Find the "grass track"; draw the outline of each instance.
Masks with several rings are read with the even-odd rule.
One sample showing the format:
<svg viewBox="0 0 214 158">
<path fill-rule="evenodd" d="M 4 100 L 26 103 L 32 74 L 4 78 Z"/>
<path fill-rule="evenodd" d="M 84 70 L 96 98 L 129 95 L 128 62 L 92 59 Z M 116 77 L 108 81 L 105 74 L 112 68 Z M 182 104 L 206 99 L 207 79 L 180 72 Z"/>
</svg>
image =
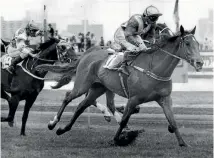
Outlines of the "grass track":
<svg viewBox="0 0 214 158">
<path fill-rule="evenodd" d="M 87 117 L 80 117 L 77 121 L 72 130 L 61 136 L 57 136 L 54 131 L 49 131 L 47 128 L 47 122 L 54 117 L 53 115 L 35 114 L 31 111 L 29 117 L 26 129 L 27 137 L 23 137 L 19 136 L 20 131 L 21 115 L 20 111 L 17 115 L 18 124 L 12 128 L 8 127 L 7 123 L 1 123 L 1 154 L 2 158 L 86 158 L 151 158 L 155 157 L 166 158 L 209 158 L 213 157 L 213 131 L 212 120 L 208 120 L 178 119 L 178 125 L 184 140 L 193 148 L 180 148 L 178 145 L 174 134 L 170 134 L 167 130 L 167 123 L 166 119 L 154 118 L 148 118 L 144 119 L 136 118 L 132 118 L 129 123 L 130 127 L 134 129 L 144 128 L 145 132 L 140 135 L 134 143 L 126 147 L 115 147 L 108 144 L 113 138 L 118 126 L 113 118 L 111 123 L 105 122 L 103 117 L 91 117 L 92 128 L 87 128 Z M 207 104 L 211 105 L 213 103 L 212 92 L 173 92 L 172 95 L 174 104 L 189 105 L 200 105 Z M 31 109 L 35 111 L 55 111 L 59 109 L 56 105 L 47 107 L 45 107 L 46 103 L 60 103 L 64 97 L 65 91 L 51 91 L 43 90 L 36 102 L 39 106 Z M 191 116 L 196 115 L 206 115 L 210 117 L 213 115 L 213 108 L 174 108 L 174 112 L 177 114 L 183 114 Z M 155 107 L 142 107 L 141 113 L 153 114 L 158 114 L 162 113 L 162 109 Z M 62 121 L 58 126 L 63 126 L 69 121 L 70 117 L 69 115 L 62 117 Z M 115 99 L 117 104 L 124 104 L 126 100 L 117 96 Z M 65 110 L 69 112 L 74 110 L 74 107 L 70 106 Z M 101 97 L 98 102 L 105 103 L 105 97 Z M 7 110 L 9 106 L 3 105 L 1 110 Z M 73 104 L 77 104 L 82 98 L 74 100 Z M 23 110 L 23 106 L 17 110 L 21 111 Z M 155 104 L 154 102 L 148 104 Z"/>
</svg>

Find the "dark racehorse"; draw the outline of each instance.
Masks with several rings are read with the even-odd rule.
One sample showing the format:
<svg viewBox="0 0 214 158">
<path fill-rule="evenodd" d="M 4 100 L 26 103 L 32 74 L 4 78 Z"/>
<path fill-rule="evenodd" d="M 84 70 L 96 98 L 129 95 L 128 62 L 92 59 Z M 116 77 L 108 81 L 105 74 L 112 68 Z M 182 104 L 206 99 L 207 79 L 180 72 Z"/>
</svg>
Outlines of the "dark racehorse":
<svg viewBox="0 0 214 158">
<path fill-rule="evenodd" d="M 193 66 L 198 71 L 202 70 L 203 61 L 200 55 L 199 45 L 194 36 L 196 27 L 191 31 L 185 31 L 182 25 L 179 32 L 174 35 L 163 39 L 158 43 L 154 44 L 155 49 L 149 54 L 144 52 L 138 55 L 132 65 L 128 67 L 130 74 L 126 79 L 129 93 L 128 101 L 118 130 L 114 138 L 115 143 L 119 145 L 126 145 L 131 142 L 129 136 L 123 137 L 122 131 L 127 124 L 136 106 L 140 104 L 152 101 L 156 101 L 163 109 L 163 111 L 169 123 L 168 129 L 170 133 L 175 133 L 177 139 L 180 146 L 187 146 L 182 137 L 177 126 L 172 110 L 172 100 L 171 96 L 172 88 L 172 83 L 171 76 L 175 68 L 181 59 L 185 60 Z M 63 108 L 69 104 L 74 99 L 88 92 L 87 96 L 78 106 L 73 116 L 68 124 L 63 128 L 59 128 L 56 134 L 60 135 L 70 130 L 78 117 L 82 114 L 85 109 L 91 105 L 96 99 L 107 91 L 111 91 L 121 96 L 126 97 L 123 89 L 120 83 L 120 79 L 118 72 L 109 70 L 104 68 L 103 67 L 107 59 L 109 51 L 105 50 L 101 50 L 96 52 L 92 52 L 82 57 L 80 60 L 76 70 L 76 81 L 72 90 L 64 99 L 60 110 L 54 120 L 54 121 L 58 121 Z"/>
<path fill-rule="evenodd" d="M 79 59 L 82 58 L 74 55 L 70 58 L 72 59 L 71 65 L 66 65 L 65 67 L 57 65 L 58 66 L 52 65 L 47 65 L 49 64 L 44 65 L 40 65 L 39 68 L 44 70 L 56 73 L 63 73 L 63 74 L 60 80 L 58 80 L 58 83 L 54 86 L 51 88 L 57 89 L 69 83 L 73 77 L 76 73 L 77 72 L 72 70 L 76 68 L 79 63 Z M 114 106 L 114 96 L 115 96 L 111 91 L 107 91 L 109 92 L 106 92 L 107 106 L 110 107 L 110 110 L 118 123 L 120 123 L 121 119 L 121 117 L 119 113 L 117 111 L 118 111 L 122 113 L 124 112 L 124 106 L 118 107 L 115 109 Z M 167 26 L 165 23 L 158 23 L 156 29 L 155 35 L 156 41 L 159 40 L 161 40 L 161 38 L 167 36 L 165 35 L 170 36 L 171 32 L 171 31 Z M 95 51 L 99 53 L 100 53 L 99 50 L 105 50 L 109 48 L 110 47 L 105 46 L 103 47 L 97 46 L 89 48 L 86 52 L 85 52 L 83 56 L 90 53 Z M 103 106 L 99 108 L 102 109 L 103 109 L 104 117 L 107 120 L 105 121 L 110 121 L 111 119 L 108 110 L 102 105 L 99 106 Z M 149 43 L 148 43 L 151 38 L 150 35 L 150 33 L 149 33 L 143 38 L 149 41 L 145 43 L 147 44 L 145 45 L 149 46 Z M 55 123 L 57 122 L 54 122 L 50 121 L 49 128 L 49 129 L 53 129 L 56 124 Z M 141 107 L 137 106 L 133 112 L 134 113 L 139 113 Z M 96 102 L 95 101 L 92 105 L 94 105 L 96 108 L 97 106 Z M 58 118 L 62 117 L 61 116 L 60 114 Z M 65 109 L 61 109 L 62 111 Z M 116 109 L 118 110 L 116 111 L 115 111 Z"/>
<path fill-rule="evenodd" d="M 17 68 L 15 72 L 16 76 L 12 76 L 7 70 L 1 69 L 1 97 L 7 100 L 9 104 L 9 113 L 7 117 L 1 117 L 1 121 L 4 122 L 8 122 L 8 123 L 11 127 L 13 124 L 15 113 L 18 105 L 21 100 L 25 100 L 26 102 L 24 107 L 24 111 L 22 119 L 21 135 L 25 135 L 25 128 L 30 108 L 31 108 L 37 97 L 39 93 L 40 93 L 44 86 L 44 81 L 43 79 L 47 73 L 47 71 L 45 72 L 40 72 L 35 70 L 35 67 L 41 64 L 50 63 L 48 64 L 53 64 L 57 59 L 57 50 L 56 48 L 57 44 L 55 40 L 51 40 L 47 42 L 40 45 L 41 52 L 38 54 L 38 58 L 34 58 L 30 57 L 26 58 L 21 65 L 22 66 L 17 66 Z M 7 93 L 11 93 L 11 97 L 7 94 Z"/>
</svg>

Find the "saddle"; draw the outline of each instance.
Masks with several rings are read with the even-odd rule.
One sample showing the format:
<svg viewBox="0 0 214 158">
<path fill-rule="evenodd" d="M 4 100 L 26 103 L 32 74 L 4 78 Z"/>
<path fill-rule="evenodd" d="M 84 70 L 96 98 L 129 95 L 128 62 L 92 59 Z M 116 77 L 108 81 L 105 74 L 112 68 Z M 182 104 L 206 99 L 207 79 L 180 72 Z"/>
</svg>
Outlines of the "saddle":
<svg viewBox="0 0 214 158">
<path fill-rule="evenodd" d="M 117 52 L 119 53 L 115 53 L 111 55 L 110 54 L 104 66 L 103 67 L 110 70 L 118 70 L 123 60 L 124 54 L 123 52 Z"/>
</svg>

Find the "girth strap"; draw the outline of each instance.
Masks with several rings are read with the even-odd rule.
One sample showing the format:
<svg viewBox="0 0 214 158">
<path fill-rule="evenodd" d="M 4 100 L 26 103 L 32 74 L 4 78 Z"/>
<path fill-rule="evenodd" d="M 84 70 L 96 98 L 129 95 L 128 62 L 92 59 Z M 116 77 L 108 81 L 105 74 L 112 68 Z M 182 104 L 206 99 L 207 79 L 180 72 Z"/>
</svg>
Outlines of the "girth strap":
<svg viewBox="0 0 214 158">
<path fill-rule="evenodd" d="M 170 81 L 171 79 L 171 77 L 164 77 L 158 76 L 155 74 L 149 71 L 144 69 L 137 66 L 133 66 L 134 68 L 140 71 L 153 78 L 160 81 Z"/>
</svg>

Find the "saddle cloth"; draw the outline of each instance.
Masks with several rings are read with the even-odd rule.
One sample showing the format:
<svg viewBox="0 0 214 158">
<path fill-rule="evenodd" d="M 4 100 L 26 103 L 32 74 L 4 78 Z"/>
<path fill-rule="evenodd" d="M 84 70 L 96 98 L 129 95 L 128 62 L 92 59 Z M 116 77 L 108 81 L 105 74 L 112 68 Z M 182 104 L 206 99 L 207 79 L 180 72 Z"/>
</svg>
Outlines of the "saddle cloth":
<svg viewBox="0 0 214 158">
<path fill-rule="evenodd" d="M 4 69 L 8 68 L 11 64 L 13 58 L 8 55 L 9 54 L 7 54 L 3 55 L 0 59 L 0 63 L 1 61 L 2 67 L 0 68 Z"/>
<path fill-rule="evenodd" d="M 104 66 L 102 67 L 112 70 L 118 70 L 119 67 L 123 60 L 124 54 L 123 52 L 118 52 L 118 53 L 111 55 L 110 54 Z"/>
</svg>

